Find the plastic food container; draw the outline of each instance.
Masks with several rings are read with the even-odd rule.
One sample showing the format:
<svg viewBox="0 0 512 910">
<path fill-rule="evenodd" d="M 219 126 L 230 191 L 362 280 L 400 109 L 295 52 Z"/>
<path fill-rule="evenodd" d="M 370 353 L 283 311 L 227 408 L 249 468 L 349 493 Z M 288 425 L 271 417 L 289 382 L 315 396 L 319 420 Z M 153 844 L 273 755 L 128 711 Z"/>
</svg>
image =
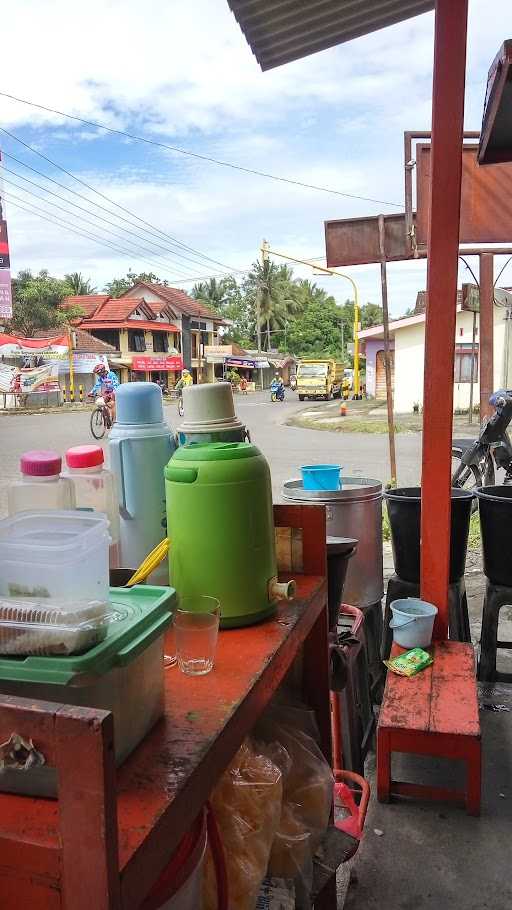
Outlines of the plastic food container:
<svg viewBox="0 0 512 910">
<path fill-rule="evenodd" d="M 0 658 L 0 693 L 70 705 L 99 708 L 113 712 L 116 761 L 121 764 L 164 713 L 164 675 L 163 658 L 164 634 L 170 623 L 175 601 L 175 591 L 167 587 L 136 586 L 130 589 L 110 588 L 110 607 L 126 616 L 107 626 L 104 639 L 83 655 L 52 657 Z M 55 796 L 57 792 L 57 778 L 55 769 L 47 766 L 34 766 L 28 771 L 7 770 L 0 773 L 0 790 L 36 796 Z"/>
<path fill-rule="evenodd" d="M 50 608 L 53 604 L 71 613 L 88 607 L 92 604 L 107 604 L 109 587 L 109 546 L 108 521 L 103 515 L 73 511 L 27 511 L 0 522 L 0 595 L 16 599 L 45 600 Z"/>
<path fill-rule="evenodd" d="M 86 651 L 104 638 L 108 624 L 123 620 L 126 616 L 126 612 L 109 606 L 105 602 L 95 601 L 82 608 L 70 609 L 66 601 L 60 607 L 57 601 L 22 599 L 0 596 L 0 655 L 43 656 L 76 654 Z"/>
</svg>

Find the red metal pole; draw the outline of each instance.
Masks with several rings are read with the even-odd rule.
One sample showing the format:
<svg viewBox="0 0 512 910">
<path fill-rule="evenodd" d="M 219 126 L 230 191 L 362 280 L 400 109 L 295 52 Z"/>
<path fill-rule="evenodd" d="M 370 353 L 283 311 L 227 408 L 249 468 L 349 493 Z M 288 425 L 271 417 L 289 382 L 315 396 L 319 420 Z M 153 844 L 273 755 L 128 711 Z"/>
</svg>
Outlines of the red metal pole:
<svg viewBox="0 0 512 910">
<path fill-rule="evenodd" d="M 451 448 L 453 408 L 454 350 L 455 345 L 459 231 L 467 21 L 468 0 L 436 0 L 432 120 L 432 167 L 427 281 L 428 297 L 426 317 L 422 479 L 421 550 L 421 592 L 423 598 L 435 604 L 439 610 L 433 635 L 439 639 L 447 638 L 451 511 Z"/>
<path fill-rule="evenodd" d="M 480 265 L 480 321 L 479 344 L 479 357 L 480 369 L 479 373 L 480 391 L 480 420 L 491 413 L 493 409 L 489 404 L 489 398 L 494 390 L 493 365 L 494 356 L 493 349 L 493 341 L 494 321 L 493 317 L 494 303 L 494 288 L 493 284 L 494 264 L 494 253 L 481 253 L 479 257 Z"/>
</svg>

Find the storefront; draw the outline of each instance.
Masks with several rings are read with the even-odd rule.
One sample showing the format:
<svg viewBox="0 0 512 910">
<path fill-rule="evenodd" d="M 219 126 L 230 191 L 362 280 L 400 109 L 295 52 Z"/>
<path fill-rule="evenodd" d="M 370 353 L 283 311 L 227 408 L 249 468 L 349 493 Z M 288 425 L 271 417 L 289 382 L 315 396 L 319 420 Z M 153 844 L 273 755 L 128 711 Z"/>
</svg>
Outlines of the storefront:
<svg viewBox="0 0 512 910">
<path fill-rule="evenodd" d="M 173 388 L 180 377 L 183 366 L 183 360 L 181 355 L 175 354 L 163 356 L 150 355 L 142 356 L 132 356 L 130 375 L 131 381 L 150 381 L 157 382 L 167 388 Z"/>
</svg>

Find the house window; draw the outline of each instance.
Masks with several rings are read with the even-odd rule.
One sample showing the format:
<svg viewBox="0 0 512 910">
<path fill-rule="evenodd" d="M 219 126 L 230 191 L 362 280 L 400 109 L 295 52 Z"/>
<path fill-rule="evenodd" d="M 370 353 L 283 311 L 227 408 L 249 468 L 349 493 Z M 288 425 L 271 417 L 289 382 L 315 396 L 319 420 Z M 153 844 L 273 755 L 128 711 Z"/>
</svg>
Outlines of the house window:
<svg viewBox="0 0 512 910">
<path fill-rule="evenodd" d="M 198 357 L 198 336 L 194 331 L 191 335 L 191 355 L 194 360 Z"/>
<path fill-rule="evenodd" d="M 460 346 L 455 350 L 454 375 L 454 383 L 470 383 L 472 378 L 474 382 L 478 381 L 478 349 L 472 356 L 471 345 L 467 349 Z M 471 375 L 471 363 L 474 355 L 473 377 Z"/>
<path fill-rule="evenodd" d="M 134 352 L 140 353 L 141 352 L 145 352 L 146 348 L 145 338 L 144 331 L 140 330 L 128 330 L 128 350 Z"/>
<path fill-rule="evenodd" d="M 120 349 L 119 330 L 107 329 L 102 330 L 98 329 L 90 329 L 89 331 L 92 336 L 113 346 L 118 352 Z"/>
<path fill-rule="evenodd" d="M 206 331 L 207 327 L 207 323 L 205 321 L 191 320 L 191 328 Z"/>
<path fill-rule="evenodd" d="M 167 353 L 169 348 L 168 341 L 168 335 L 164 332 L 152 332 L 153 342 L 153 351 L 156 353 Z"/>
</svg>

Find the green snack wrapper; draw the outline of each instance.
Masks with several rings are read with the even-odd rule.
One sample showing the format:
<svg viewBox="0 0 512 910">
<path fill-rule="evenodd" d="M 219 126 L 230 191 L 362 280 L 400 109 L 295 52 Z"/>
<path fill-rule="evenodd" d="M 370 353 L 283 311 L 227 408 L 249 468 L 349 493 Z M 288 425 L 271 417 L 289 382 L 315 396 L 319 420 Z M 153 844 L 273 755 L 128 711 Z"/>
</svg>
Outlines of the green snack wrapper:
<svg viewBox="0 0 512 910">
<path fill-rule="evenodd" d="M 433 663 L 433 657 L 427 652 L 420 648 L 415 648 L 383 662 L 390 670 L 398 675 L 409 677 L 413 676 Z"/>
</svg>

